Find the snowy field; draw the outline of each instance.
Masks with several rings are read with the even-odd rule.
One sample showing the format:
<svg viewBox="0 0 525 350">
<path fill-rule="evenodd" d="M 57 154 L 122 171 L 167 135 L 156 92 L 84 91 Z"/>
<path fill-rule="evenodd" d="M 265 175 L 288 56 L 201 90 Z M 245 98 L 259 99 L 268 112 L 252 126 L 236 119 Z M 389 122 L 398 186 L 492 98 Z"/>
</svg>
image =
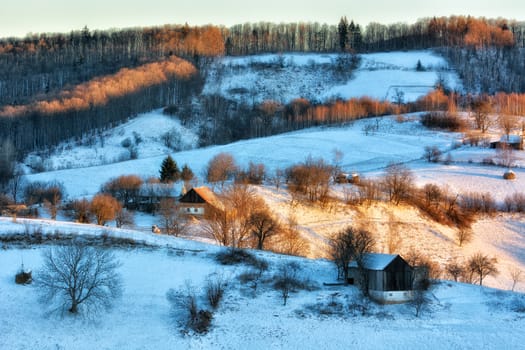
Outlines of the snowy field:
<svg viewBox="0 0 525 350">
<path fill-rule="evenodd" d="M 48 246 L 6 247 L 0 250 L 0 294 L 3 300 L 0 304 L 0 349 L 158 349 L 339 349 L 344 348 L 373 349 L 402 349 L 413 348 L 438 349 L 519 349 L 525 343 L 523 308 L 525 304 L 524 295 L 457 283 L 442 281 L 432 288 L 429 296 L 431 301 L 418 318 L 412 305 L 370 305 L 366 315 L 349 311 L 348 306 L 360 302 L 357 290 L 353 287 L 322 285 L 335 280 L 334 264 L 324 260 L 309 260 L 259 252 L 254 253 L 268 262 L 270 267 L 264 276 L 270 280 L 280 265 L 288 261 L 298 261 L 302 267 L 300 276 L 313 282 L 315 290 L 292 293 L 285 307 L 279 294 L 268 285 L 260 286 L 255 296 L 240 284 L 238 277 L 247 267 L 218 265 L 212 258 L 220 248 L 180 239 L 142 233 L 142 242 L 150 244 L 150 248 L 114 248 L 115 253 L 121 264 L 119 271 L 123 278 L 124 296 L 115 303 L 113 309 L 94 318 L 75 318 L 47 314 L 44 306 L 38 302 L 36 288 L 32 286 L 19 286 L 14 283 L 14 276 L 23 261 L 25 267 L 33 270 L 37 277 L 42 261 L 42 253 Z M 169 289 L 182 289 L 189 281 L 200 295 L 207 275 L 219 273 L 229 280 L 223 303 L 215 313 L 210 332 L 205 335 L 182 335 L 170 313 L 170 307 L 165 295 Z M 99 229 L 88 225 L 76 226 L 58 224 L 43 228 L 44 232 L 75 230 L 81 234 L 96 235 Z M 24 224 L 1 220 L 2 232 L 24 230 Z M 136 238 L 132 233 L 108 228 L 110 235 Z M 328 305 L 340 305 L 346 311 L 339 313 Z M 320 313 L 319 309 L 329 310 Z"/>
<path fill-rule="evenodd" d="M 461 90 L 461 83 L 456 73 L 450 70 L 446 61 L 440 56 L 429 50 L 417 51 L 365 54 L 359 55 L 361 61 L 359 66 L 350 77 L 341 77 L 341 74 L 333 70 L 337 58 L 337 54 L 281 54 L 240 57 L 228 57 L 217 62 L 204 88 L 204 94 L 219 94 L 250 103 L 269 99 L 286 103 L 295 98 L 302 97 L 316 101 L 324 101 L 336 98 L 348 99 L 354 97 L 368 96 L 379 99 L 395 100 L 396 89 L 403 93 L 403 102 L 413 101 L 429 92 L 440 78 L 452 89 Z M 425 71 L 415 71 L 419 60 Z"/>
<path fill-rule="evenodd" d="M 171 152 L 156 139 L 147 135 L 162 131 L 166 121 L 172 122 L 169 127 L 177 126 L 180 133 L 186 137 L 190 146 L 195 139 L 195 135 L 158 111 L 140 116 L 130 122 L 110 131 L 103 146 L 99 142 L 91 147 L 75 147 L 70 149 L 66 146 L 59 147 L 59 151 L 50 156 L 53 162 L 59 164 L 68 164 L 73 168 L 28 175 L 27 181 L 43 181 L 58 180 L 64 183 L 69 198 L 88 197 L 97 193 L 106 181 L 124 174 L 136 174 L 144 178 L 158 177 L 161 161 L 170 153 L 180 166 L 187 164 L 202 181 L 204 170 L 209 160 L 221 151 L 231 153 L 240 166 L 245 167 L 251 162 L 265 164 L 270 175 L 277 169 L 283 169 L 295 163 L 303 161 L 309 156 L 333 162 L 335 149 L 343 153 L 340 165 L 345 172 L 357 172 L 365 177 L 380 177 L 389 162 L 403 162 L 416 174 L 417 183 L 423 185 L 428 182 L 445 184 L 457 191 L 474 191 L 491 192 L 500 203 L 505 196 L 525 188 L 525 152 L 515 152 L 517 180 L 504 182 L 501 178 L 505 170 L 501 167 L 480 165 L 483 159 L 497 157 L 497 152 L 493 149 L 465 146 L 457 147 L 462 140 L 463 134 L 431 131 L 421 126 L 417 114 L 410 115 L 401 124 L 394 116 L 361 120 L 346 126 L 315 128 L 268 137 L 241 141 L 225 145 L 175 152 Z M 102 158 L 110 158 L 126 135 L 121 135 L 120 129 L 131 135 L 134 131 L 142 136 L 144 141 L 139 144 L 138 159 L 97 166 L 86 166 L 84 162 L 95 152 Z M 422 159 L 425 146 L 436 146 L 446 154 L 450 153 L 453 161 L 452 165 L 430 164 Z M 363 130 L 370 126 L 377 127 L 376 131 L 367 133 Z"/>
</svg>

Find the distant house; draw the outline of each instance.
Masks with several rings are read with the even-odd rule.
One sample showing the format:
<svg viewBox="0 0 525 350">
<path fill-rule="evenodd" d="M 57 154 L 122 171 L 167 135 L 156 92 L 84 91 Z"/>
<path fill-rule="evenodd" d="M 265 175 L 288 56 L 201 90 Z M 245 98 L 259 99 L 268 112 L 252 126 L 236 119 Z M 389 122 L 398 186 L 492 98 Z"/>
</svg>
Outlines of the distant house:
<svg viewBox="0 0 525 350">
<path fill-rule="evenodd" d="M 507 135 L 504 135 L 498 140 L 490 142 L 490 148 L 497 149 L 507 146 L 515 150 L 523 150 L 524 146 L 523 141 L 523 137 L 519 135 L 509 135 L 507 139 Z"/>
<path fill-rule="evenodd" d="M 212 190 L 205 186 L 201 187 L 195 187 L 186 192 L 179 200 L 179 204 L 181 213 L 188 215 L 201 216 L 205 215 L 209 209 L 213 208 L 220 209 L 224 208 L 221 202 Z"/>
<path fill-rule="evenodd" d="M 411 300 L 413 295 L 412 291 L 413 287 L 414 269 L 404 260 L 398 255 L 373 253 L 369 253 L 364 256 L 363 263 L 370 297 L 380 303 L 402 303 Z M 354 261 L 350 263 L 349 280 L 350 283 L 357 283 L 360 279 L 357 263 Z"/>
<path fill-rule="evenodd" d="M 165 199 L 176 201 L 180 193 L 180 189 L 170 183 L 144 183 L 140 188 L 138 192 L 137 199 L 137 208 L 142 211 L 153 212 L 157 210 L 162 200 Z"/>
</svg>

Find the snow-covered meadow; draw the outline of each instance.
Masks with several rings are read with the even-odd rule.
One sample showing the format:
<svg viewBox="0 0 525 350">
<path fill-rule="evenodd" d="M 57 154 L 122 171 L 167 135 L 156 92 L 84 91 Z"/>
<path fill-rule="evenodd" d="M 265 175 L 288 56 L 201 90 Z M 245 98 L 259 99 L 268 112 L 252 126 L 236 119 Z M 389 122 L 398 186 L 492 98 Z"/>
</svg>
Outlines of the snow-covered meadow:
<svg viewBox="0 0 525 350">
<path fill-rule="evenodd" d="M 396 90 L 402 92 L 404 102 L 414 101 L 427 93 L 441 80 L 451 89 L 462 90 L 461 82 L 456 73 L 450 69 L 446 61 L 440 56 L 429 50 L 365 54 L 359 55 L 361 62 L 348 78 L 331 69 L 336 65 L 337 54 L 272 54 L 242 57 L 228 57 L 217 61 L 204 90 L 204 94 L 220 94 L 227 97 L 252 102 L 260 102 L 268 99 L 286 103 L 295 98 L 301 97 L 321 102 L 337 98 L 348 99 L 354 97 L 368 96 L 379 99 L 396 100 Z M 419 71 L 415 70 L 419 60 L 423 69 Z M 272 65 L 272 68 L 261 69 L 262 64 Z"/>
<path fill-rule="evenodd" d="M 331 262 L 282 256 L 264 252 L 253 252 L 257 257 L 269 262 L 269 269 L 264 276 L 270 283 L 260 285 L 255 296 L 237 277 L 249 268 L 243 265 L 219 266 L 213 257 L 221 248 L 182 239 L 143 233 L 140 240 L 149 247 L 113 248 L 121 264 L 118 270 L 123 279 L 123 297 L 115 302 L 112 310 L 87 319 L 47 314 L 45 306 L 39 303 L 37 289 L 34 285 L 22 286 L 14 284 L 14 276 L 23 261 L 24 268 L 33 270 L 36 277 L 42 261 L 42 253 L 48 246 L 19 246 L 7 245 L 0 249 L 0 335 L 0 348 L 13 350 L 26 349 L 171 349 L 175 348 L 194 349 L 338 349 L 349 346 L 361 349 L 397 349 L 414 348 L 437 349 L 450 348 L 473 349 L 519 349 L 525 340 L 523 312 L 525 301 L 524 295 L 470 285 L 443 281 L 434 286 L 429 294 L 430 302 L 419 317 L 415 317 L 415 308 L 409 304 L 383 306 L 370 304 L 364 316 L 351 305 L 363 303 L 355 287 L 327 286 L 322 283 L 335 281 L 335 268 Z M 219 273 L 229 281 L 223 302 L 214 315 L 210 332 L 205 335 L 183 335 L 172 315 L 166 294 L 170 289 L 183 289 L 189 283 L 194 286 L 198 295 L 202 295 L 204 282 L 209 275 Z M 316 287 L 311 291 L 292 293 L 285 307 L 280 294 L 271 287 L 271 279 L 280 265 L 291 261 L 299 262 L 302 268 L 300 275 Z M 94 236 L 101 233 L 97 226 L 38 222 L 31 223 L 42 226 L 43 233 L 68 232 Z M 3 234 L 16 231 L 24 232 L 29 224 L 20 219 L 15 223 L 10 220 L 0 219 Z M 106 234 L 137 239 L 137 234 L 123 230 L 107 228 Z M 200 300 L 202 307 L 206 307 L 205 301 Z"/>
</svg>

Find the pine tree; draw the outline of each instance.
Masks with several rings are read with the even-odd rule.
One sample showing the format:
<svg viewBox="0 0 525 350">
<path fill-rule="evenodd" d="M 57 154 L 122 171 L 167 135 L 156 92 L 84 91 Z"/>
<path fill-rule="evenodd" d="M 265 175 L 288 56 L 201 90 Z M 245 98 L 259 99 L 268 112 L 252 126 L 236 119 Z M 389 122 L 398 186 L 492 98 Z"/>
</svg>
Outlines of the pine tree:
<svg viewBox="0 0 525 350">
<path fill-rule="evenodd" d="M 346 17 L 342 17 L 338 25 L 339 44 L 342 52 L 345 52 L 347 48 L 348 40 L 348 22 Z"/>
<path fill-rule="evenodd" d="M 161 165 L 160 174 L 160 178 L 161 182 L 174 182 L 179 180 L 181 176 L 181 174 L 175 161 L 172 157 L 168 155 L 163 161 Z"/>
<path fill-rule="evenodd" d="M 194 174 L 192 170 L 189 168 L 187 164 L 185 164 L 182 169 L 180 177 L 184 182 L 188 182 L 192 180 L 194 178 Z"/>
</svg>

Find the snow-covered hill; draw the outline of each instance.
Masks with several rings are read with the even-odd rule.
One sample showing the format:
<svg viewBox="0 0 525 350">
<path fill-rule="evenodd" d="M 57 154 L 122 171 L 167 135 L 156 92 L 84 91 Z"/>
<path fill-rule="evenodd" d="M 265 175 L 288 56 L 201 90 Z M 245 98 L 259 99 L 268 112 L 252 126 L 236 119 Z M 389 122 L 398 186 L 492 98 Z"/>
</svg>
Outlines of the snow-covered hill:
<svg viewBox="0 0 525 350">
<path fill-rule="evenodd" d="M 333 264 L 324 260 L 313 260 L 282 256 L 263 252 L 253 252 L 258 258 L 268 261 L 269 269 L 263 276 L 268 282 L 260 284 L 255 297 L 237 277 L 249 268 L 243 265 L 219 266 L 214 257 L 220 248 L 186 240 L 143 233 L 138 235 L 128 231 L 106 228 L 106 235 L 135 239 L 140 236 L 140 241 L 150 246 L 146 248 L 112 248 L 122 265 L 118 270 L 123 278 L 124 294 L 110 312 L 101 314 L 94 320 L 47 314 L 43 305 L 38 302 L 36 289 L 33 285 L 23 286 L 14 284 L 14 276 L 23 260 L 25 268 L 32 269 L 37 277 L 42 261 L 42 253 L 48 246 L 28 246 L 8 245 L 0 249 L 0 348 L 12 350 L 33 349 L 171 349 L 338 349 L 352 347 L 363 349 L 399 349 L 414 348 L 437 349 L 450 348 L 473 349 L 520 349 L 525 340 L 522 330 L 525 325 L 523 314 L 525 300 L 524 295 L 450 282 L 441 282 L 432 288 L 429 295 L 431 302 L 418 319 L 414 315 L 414 308 L 410 305 L 369 305 L 364 315 L 352 305 L 364 305 L 355 287 L 325 286 L 323 282 L 334 282 L 335 270 Z M 198 295 L 202 295 L 206 277 L 218 273 L 228 281 L 224 300 L 214 315 L 210 332 L 205 335 L 182 335 L 171 315 L 166 295 L 169 289 L 183 289 L 189 282 Z M 299 263 L 302 268 L 300 276 L 316 287 L 312 290 L 292 293 L 285 307 L 279 293 L 270 286 L 273 277 L 280 265 L 292 261 Z M 16 223 L 0 219 L 1 233 L 26 230 L 31 225 L 43 225 L 43 233 L 69 232 L 74 231 L 78 234 L 95 236 L 100 234 L 100 229 L 94 226 L 39 222 L 25 223 L 23 219 Z"/>
<path fill-rule="evenodd" d="M 218 61 L 210 72 L 204 91 L 205 94 L 220 94 L 227 97 L 251 103 L 266 100 L 273 100 L 285 103 L 299 97 L 321 102 L 336 98 L 348 99 L 354 97 L 368 96 L 379 99 L 395 100 L 397 90 L 402 93 L 404 102 L 413 101 L 429 92 L 440 78 L 451 89 L 461 90 L 461 83 L 456 73 L 450 70 L 448 65 L 442 57 L 428 50 L 418 51 L 365 54 L 359 55 L 361 61 L 357 69 L 350 75 L 336 70 L 338 56 L 334 54 L 273 54 L 243 57 L 228 57 Z M 421 62 L 422 70 L 416 71 L 417 61 Z"/>
</svg>

